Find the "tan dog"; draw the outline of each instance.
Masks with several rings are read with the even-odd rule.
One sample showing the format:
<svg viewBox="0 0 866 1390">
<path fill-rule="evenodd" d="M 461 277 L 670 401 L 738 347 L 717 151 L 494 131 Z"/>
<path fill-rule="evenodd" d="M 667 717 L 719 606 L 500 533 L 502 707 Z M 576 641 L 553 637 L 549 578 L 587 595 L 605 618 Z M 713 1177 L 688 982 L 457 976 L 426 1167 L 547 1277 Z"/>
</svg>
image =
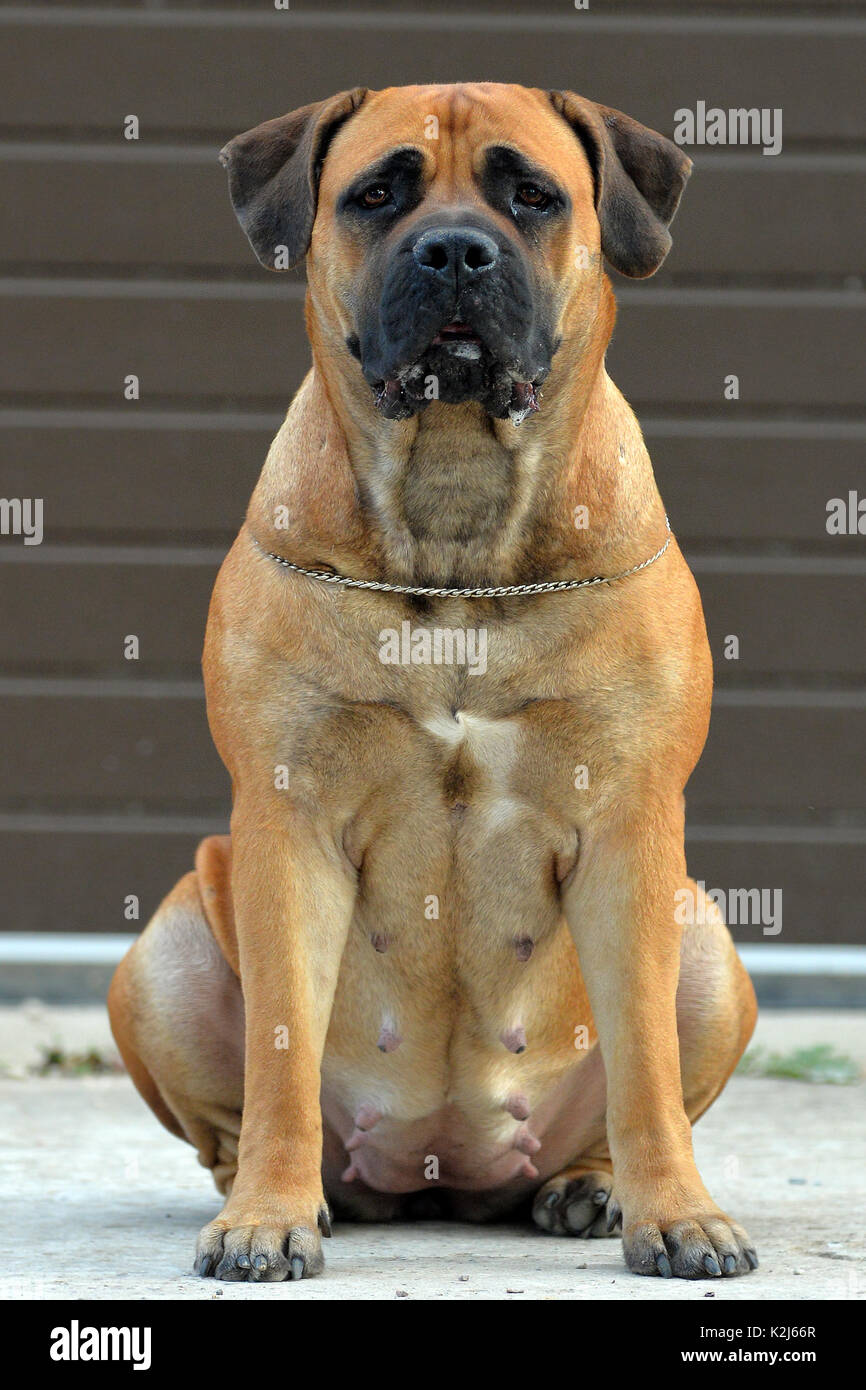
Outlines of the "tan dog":
<svg viewBox="0 0 866 1390">
<path fill-rule="evenodd" d="M 675 145 L 623 115 L 570 94 L 481 84 L 348 92 L 240 135 L 224 151 L 235 208 L 261 260 L 279 268 L 308 255 L 307 323 L 314 364 L 271 448 L 244 526 L 216 581 L 203 664 L 212 736 L 233 780 L 232 838 L 210 838 L 119 968 L 109 997 L 114 1032 L 135 1083 L 168 1129 L 195 1145 L 227 1203 L 200 1237 L 196 1268 L 219 1278 L 275 1280 L 319 1272 L 329 1213 L 373 1219 L 435 1212 L 473 1221 L 526 1208 L 545 1231 L 595 1237 L 622 1226 L 627 1265 L 638 1273 L 718 1278 L 756 1266 L 750 1239 L 709 1197 L 692 1159 L 691 1124 L 721 1091 L 754 1028 L 754 994 L 721 918 L 685 874 L 683 789 L 706 740 L 712 671 L 699 595 L 666 521 L 637 421 L 603 368 L 616 310 L 601 254 L 626 275 L 648 276 L 661 264 L 690 163 Z M 289 565 L 405 587 L 462 589 L 632 574 L 608 585 L 484 597 L 357 589 L 299 573 Z"/>
</svg>

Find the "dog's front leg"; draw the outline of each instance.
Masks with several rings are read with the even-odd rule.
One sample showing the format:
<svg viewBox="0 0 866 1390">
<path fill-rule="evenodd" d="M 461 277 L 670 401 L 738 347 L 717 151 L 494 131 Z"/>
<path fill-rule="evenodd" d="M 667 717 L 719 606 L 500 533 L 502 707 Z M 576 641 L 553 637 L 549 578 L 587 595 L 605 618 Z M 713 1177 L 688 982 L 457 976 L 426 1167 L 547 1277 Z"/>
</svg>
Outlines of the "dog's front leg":
<svg viewBox="0 0 866 1390">
<path fill-rule="evenodd" d="M 675 894 L 685 883 L 682 798 L 678 796 L 652 806 L 643 806 L 639 817 L 617 813 L 604 824 L 590 827 L 582 837 L 581 860 L 574 878 L 565 889 L 563 904 L 578 954 L 598 1033 L 607 1079 L 607 1136 L 613 1167 L 614 1197 L 622 1209 L 624 1251 L 629 1268 L 640 1274 L 695 1278 L 747 1272 L 757 1263 L 749 1236 L 716 1206 L 703 1184 L 694 1161 L 690 1126 L 683 1104 L 676 1012 L 681 930 L 675 920 Z"/>
<path fill-rule="evenodd" d="M 322 1268 L 321 1233 L 330 1231 L 322 1184 L 322 1122 L 320 1104 L 320 1067 L 336 984 L 356 892 L 350 870 L 327 831 L 307 816 L 281 810 L 268 816 L 236 806 L 232 819 L 233 864 L 232 881 L 240 972 L 246 1014 L 244 1097 L 236 1179 L 221 1215 L 200 1233 L 196 1258 L 197 1271 L 222 1279 L 275 1281 L 319 1273 Z"/>
</svg>

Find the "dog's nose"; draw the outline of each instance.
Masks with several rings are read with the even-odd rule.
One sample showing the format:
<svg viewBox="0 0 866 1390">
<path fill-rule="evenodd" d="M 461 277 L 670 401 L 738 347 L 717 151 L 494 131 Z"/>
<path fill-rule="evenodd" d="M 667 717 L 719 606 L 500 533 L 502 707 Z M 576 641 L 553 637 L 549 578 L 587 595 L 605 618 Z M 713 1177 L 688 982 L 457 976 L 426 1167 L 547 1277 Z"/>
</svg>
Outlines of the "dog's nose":
<svg viewBox="0 0 866 1390">
<path fill-rule="evenodd" d="M 499 255 L 499 249 L 492 238 L 474 228 L 429 229 L 419 237 L 413 248 L 413 254 L 417 263 L 425 272 L 434 274 L 444 280 L 464 281 L 490 270 L 495 264 Z"/>
</svg>

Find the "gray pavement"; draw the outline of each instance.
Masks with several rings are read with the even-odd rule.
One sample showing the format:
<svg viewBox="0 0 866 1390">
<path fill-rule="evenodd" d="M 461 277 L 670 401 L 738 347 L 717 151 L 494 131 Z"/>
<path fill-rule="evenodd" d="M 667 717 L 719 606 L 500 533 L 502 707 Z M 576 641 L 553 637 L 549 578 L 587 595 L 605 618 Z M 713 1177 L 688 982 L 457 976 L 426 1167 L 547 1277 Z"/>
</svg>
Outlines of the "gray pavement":
<svg viewBox="0 0 866 1390">
<path fill-rule="evenodd" d="M 866 1299 L 863 1179 L 866 1144 L 866 1084 L 844 1087 L 738 1076 L 694 1131 L 702 1174 L 719 1202 L 743 1221 L 755 1239 L 762 1261 L 760 1271 L 744 1279 L 693 1283 L 640 1279 L 625 1271 L 618 1241 L 582 1241 L 544 1236 L 527 1227 L 475 1227 L 436 1223 L 390 1226 L 338 1226 L 327 1247 L 325 1276 L 296 1284 L 253 1286 L 200 1281 L 189 1270 L 197 1230 L 220 1206 L 208 1174 L 197 1165 L 192 1150 L 163 1131 L 122 1074 L 75 1078 L 30 1076 L 40 1040 L 79 1052 L 95 1045 L 108 1057 L 112 1051 L 102 1011 L 27 1005 L 0 1009 L 0 1189 L 12 1217 L 0 1278 L 2 1298 L 187 1299 L 582 1299 Z M 829 1042 L 866 1064 L 866 1017 L 838 1012 L 764 1013 L 756 1042 L 775 1051 Z"/>
</svg>

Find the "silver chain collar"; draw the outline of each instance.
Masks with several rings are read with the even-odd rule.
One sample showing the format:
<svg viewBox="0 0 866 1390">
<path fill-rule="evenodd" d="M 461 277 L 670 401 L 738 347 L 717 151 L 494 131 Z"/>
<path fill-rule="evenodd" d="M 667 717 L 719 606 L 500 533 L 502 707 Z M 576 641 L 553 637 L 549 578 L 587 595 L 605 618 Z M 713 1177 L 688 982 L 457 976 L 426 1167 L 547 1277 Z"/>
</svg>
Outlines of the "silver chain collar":
<svg viewBox="0 0 866 1390">
<path fill-rule="evenodd" d="M 651 566 L 665 554 L 671 542 L 672 536 L 669 520 L 666 514 L 665 521 L 667 535 L 663 545 L 651 556 L 639 563 L 615 575 L 514 585 L 467 588 L 426 587 L 394 584 L 382 581 L 354 579 L 340 574 L 304 568 L 263 547 L 254 535 L 250 533 L 252 541 L 261 553 L 281 566 L 312 579 L 342 587 L 426 597 L 500 598 L 569 591 L 604 584 L 610 584 L 629 577 Z"/>
</svg>

